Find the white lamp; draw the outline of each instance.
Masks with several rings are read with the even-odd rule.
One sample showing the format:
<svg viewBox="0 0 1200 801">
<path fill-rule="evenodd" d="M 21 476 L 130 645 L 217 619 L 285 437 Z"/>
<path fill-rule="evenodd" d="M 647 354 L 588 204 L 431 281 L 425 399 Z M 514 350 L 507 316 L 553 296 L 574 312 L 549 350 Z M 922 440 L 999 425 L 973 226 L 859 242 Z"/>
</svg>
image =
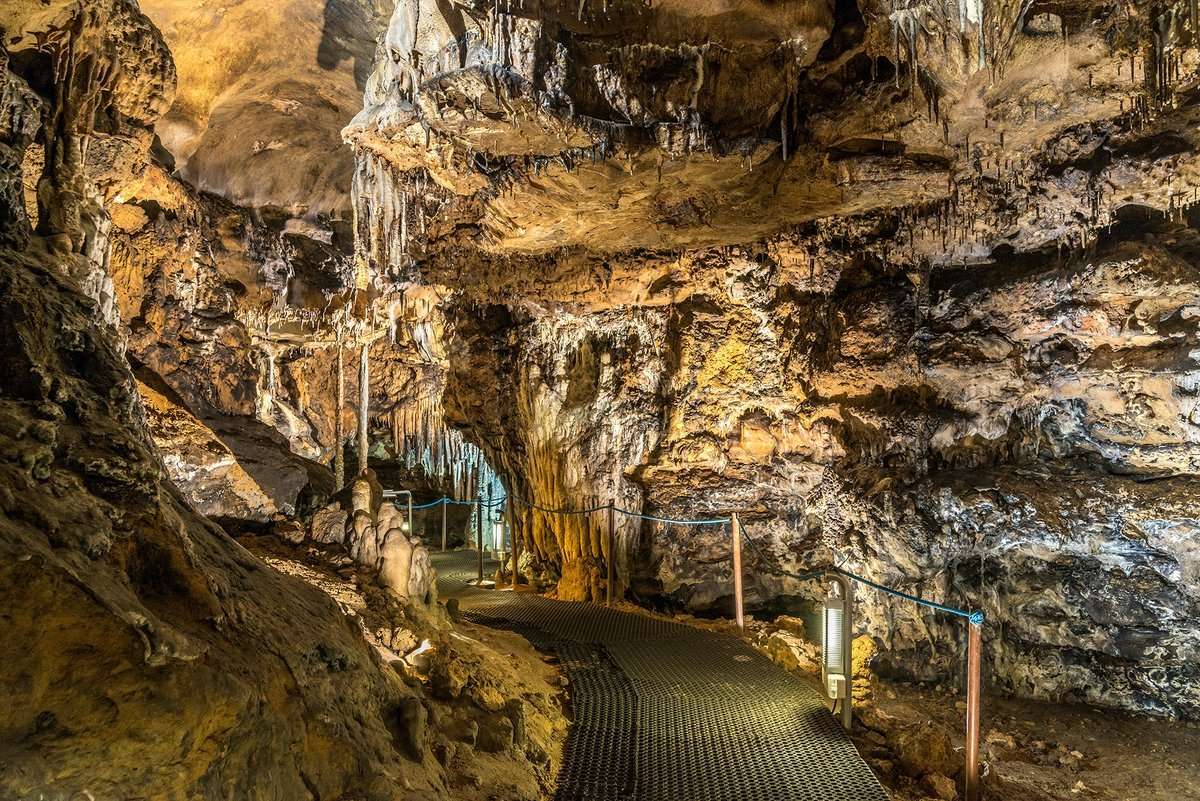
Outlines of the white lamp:
<svg viewBox="0 0 1200 801">
<path fill-rule="evenodd" d="M 849 729 L 851 725 L 851 713 L 850 702 L 852 679 L 852 664 L 851 647 L 852 641 L 851 624 L 853 599 L 850 581 L 840 574 L 832 574 L 828 577 L 839 592 L 831 592 L 824 600 L 824 625 L 822 659 L 822 677 L 824 689 L 828 700 L 842 703 L 842 721 L 845 728 Z"/>
</svg>

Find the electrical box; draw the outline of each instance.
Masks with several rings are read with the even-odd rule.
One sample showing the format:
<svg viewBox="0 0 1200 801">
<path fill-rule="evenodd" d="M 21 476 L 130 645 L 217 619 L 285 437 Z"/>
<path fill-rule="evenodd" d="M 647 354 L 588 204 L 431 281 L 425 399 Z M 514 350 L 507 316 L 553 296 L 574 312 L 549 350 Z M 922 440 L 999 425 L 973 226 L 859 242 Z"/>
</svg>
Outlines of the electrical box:
<svg viewBox="0 0 1200 801">
<path fill-rule="evenodd" d="M 847 685 L 846 676 L 839 674 L 826 674 L 825 678 L 826 684 L 826 693 L 829 700 L 834 700 L 845 699 L 847 696 Z"/>
</svg>

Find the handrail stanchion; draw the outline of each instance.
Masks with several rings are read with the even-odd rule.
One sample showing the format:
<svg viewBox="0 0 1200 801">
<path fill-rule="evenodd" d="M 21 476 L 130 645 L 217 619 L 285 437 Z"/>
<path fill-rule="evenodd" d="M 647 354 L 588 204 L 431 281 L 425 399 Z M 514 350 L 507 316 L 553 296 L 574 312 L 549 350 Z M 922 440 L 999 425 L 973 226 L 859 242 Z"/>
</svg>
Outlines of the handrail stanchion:
<svg viewBox="0 0 1200 801">
<path fill-rule="evenodd" d="M 449 504 L 447 499 L 443 498 L 441 513 L 441 551 L 444 552 L 447 550 L 447 508 Z"/>
<path fill-rule="evenodd" d="M 968 624 L 967 695 L 965 760 L 965 793 L 967 801 L 979 801 L 981 797 L 981 789 L 979 771 L 979 747 L 981 688 L 981 635 L 982 625 L 972 621 Z"/>
<path fill-rule="evenodd" d="M 606 559 L 607 578 L 606 587 L 606 605 L 612 606 L 614 596 L 615 572 L 614 568 L 615 552 L 615 502 L 610 500 L 607 510 L 608 525 L 607 540 L 608 553 Z"/>
<path fill-rule="evenodd" d="M 743 591 L 741 525 L 737 513 L 732 513 L 731 518 L 733 561 L 733 577 L 735 604 L 735 616 L 737 625 L 740 631 L 745 629 Z"/>
<path fill-rule="evenodd" d="M 478 582 L 482 584 L 484 572 L 484 553 L 483 530 L 483 507 L 481 494 L 477 492 L 476 505 L 477 537 L 477 553 L 478 575 Z"/>
<path fill-rule="evenodd" d="M 514 524 L 514 506 L 511 501 L 511 497 L 504 500 L 505 508 L 504 516 L 512 545 L 512 557 L 513 561 L 512 576 L 512 587 L 514 592 L 518 590 L 519 580 L 519 570 L 520 544 L 517 531 Z"/>
</svg>

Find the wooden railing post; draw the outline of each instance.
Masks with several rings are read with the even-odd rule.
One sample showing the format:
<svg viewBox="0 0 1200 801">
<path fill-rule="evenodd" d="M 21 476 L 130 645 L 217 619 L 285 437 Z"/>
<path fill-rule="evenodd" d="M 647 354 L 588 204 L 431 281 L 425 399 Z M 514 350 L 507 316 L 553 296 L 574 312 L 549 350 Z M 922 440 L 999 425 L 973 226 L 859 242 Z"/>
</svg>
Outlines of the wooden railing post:
<svg viewBox="0 0 1200 801">
<path fill-rule="evenodd" d="M 733 576 L 736 622 L 739 629 L 744 630 L 744 611 L 743 594 L 741 524 L 737 514 L 733 513 L 731 517 L 733 561 Z"/>
</svg>

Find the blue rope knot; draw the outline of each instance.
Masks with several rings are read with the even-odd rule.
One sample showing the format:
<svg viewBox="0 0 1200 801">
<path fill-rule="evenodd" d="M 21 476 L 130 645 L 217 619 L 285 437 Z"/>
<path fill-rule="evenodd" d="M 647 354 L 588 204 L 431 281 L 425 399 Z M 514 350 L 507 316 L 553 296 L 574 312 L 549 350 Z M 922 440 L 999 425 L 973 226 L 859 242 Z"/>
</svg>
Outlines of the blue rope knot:
<svg viewBox="0 0 1200 801">
<path fill-rule="evenodd" d="M 969 614 L 969 622 L 973 625 L 980 626 L 984 623 L 985 617 L 983 610 L 975 610 Z"/>
</svg>

